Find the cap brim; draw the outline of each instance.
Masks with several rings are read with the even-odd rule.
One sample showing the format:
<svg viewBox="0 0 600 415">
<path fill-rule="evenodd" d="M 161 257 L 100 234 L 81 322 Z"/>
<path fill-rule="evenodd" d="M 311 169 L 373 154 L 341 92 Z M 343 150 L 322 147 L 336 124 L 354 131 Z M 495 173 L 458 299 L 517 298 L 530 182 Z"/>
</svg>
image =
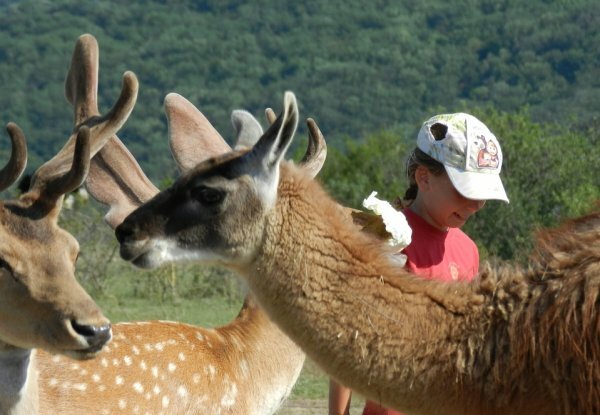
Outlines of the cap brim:
<svg viewBox="0 0 600 415">
<path fill-rule="evenodd" d="M 458 192 L 466 198 L 476 200 L 500 200 L 509 203 L 509 201 L 499 175 L 464 171 L 450 166 L 444 166 L 451 181 Z"/>
</svg>

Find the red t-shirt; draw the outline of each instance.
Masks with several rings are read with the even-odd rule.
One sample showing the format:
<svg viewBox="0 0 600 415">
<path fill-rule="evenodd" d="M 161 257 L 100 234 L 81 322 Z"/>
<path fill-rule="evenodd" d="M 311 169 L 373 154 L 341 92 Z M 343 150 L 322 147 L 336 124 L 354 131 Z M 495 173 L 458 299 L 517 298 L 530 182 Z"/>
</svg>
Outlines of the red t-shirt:
<svg viewBox="0 0 600 415">
<path fill-rule="evenodd" d="M 412 231 L 411 243 L 402 251 L 407 257 L 406 267 L 414 273 L 424 278 L 445 281 L 472 281 L 478 273 L 479 263 L 479 254 L 475 243 L 463 232 L 457 228 L 451 228 L 446 231 L 439 230 L 431 225 L 421 217 L 409 209 L 405 209 L 403 212 Z M 371 401 L 367 401 L 363 411 L 363 415 L 403 415 L 396 411 L 384 408 Z"/>
<path fill-rule="evenodd" d="M 444 281 L 470 281 L 478 274 L 479 262 L 479 254 L 476 244 L 463 232 L 457 228 L 451 228 L 446 231 L 439 230 L 431 225 L 421 217 L 409 209 L 403 211 L 412 230 L 411 243 L 402 251 L 407 257 L 407 268 L 416 274 L 428 279 L 434 279 Z"/>
</svg>

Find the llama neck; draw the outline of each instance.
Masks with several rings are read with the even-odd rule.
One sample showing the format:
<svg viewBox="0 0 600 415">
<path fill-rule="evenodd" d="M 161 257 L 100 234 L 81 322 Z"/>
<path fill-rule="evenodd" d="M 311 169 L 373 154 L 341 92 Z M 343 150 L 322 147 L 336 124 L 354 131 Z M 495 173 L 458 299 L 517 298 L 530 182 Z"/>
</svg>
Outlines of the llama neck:
<svg viewBox="0 0 600 415">
<path fill-rule="evenodd" d="M 32 355 L 32 350 L 16 348 L 5 345 L 0 346 L 0 413 L 12 415 L 32 415 L 38 413 L 38 401 L 37 378 L 34 366 L 34 355 Z"/>
<path fill-rule="evenodd" d="M 276 323 L 319 364 L 333 377 L 363 381 L 348 385 L 371 398 L 389 402 L 390 392 L 398 395 L 393 402 L 410 402 L 414 398 L 435 393 L 450 396 L 453 392 L 447 383 L 455 384 L 463 378 L 461 371 L 475 356 L 472 342 L 482 342 L 484 328 L 472 316 L 481 309 L 472 305 L 482 303 L 482 298 L 465 285 L 444 286 L 419 279 L 394 265 L 382 251 L 384 247 L 358 231 L 351 222 L 342 217 L 339 207 L 318 186 L 286 167 L 282 169 L 277 206 L 272 216 L 268 218 L 263 248 L 252 268 L 246 272 L 249 283 L 258 300 Z M 375 385 L 393 384 L 390 390 L 360 390 L 365 378 Z M 396 405 L 399 409 L 410 410 L 416 407 Z"/>
</svg>

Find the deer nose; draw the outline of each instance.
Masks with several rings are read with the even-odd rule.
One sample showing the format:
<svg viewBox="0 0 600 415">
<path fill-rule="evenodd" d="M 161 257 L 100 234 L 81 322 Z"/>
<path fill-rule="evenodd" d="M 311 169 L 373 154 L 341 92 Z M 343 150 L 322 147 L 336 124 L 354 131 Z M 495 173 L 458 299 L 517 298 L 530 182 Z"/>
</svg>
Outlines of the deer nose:
<svg viewBox="0 0 600 415">
<path fill-rule="evenodd" d="M 85 338 L 90 348 L 99 350 L 101 348 L 110 340 L 112 336 L 110 324 L 100 325 L 98 326 L 94 325 L 90 325 L 80 324 L 76 321 L 72 319 L 71 324 L 75 332 Z"/>
</svg>

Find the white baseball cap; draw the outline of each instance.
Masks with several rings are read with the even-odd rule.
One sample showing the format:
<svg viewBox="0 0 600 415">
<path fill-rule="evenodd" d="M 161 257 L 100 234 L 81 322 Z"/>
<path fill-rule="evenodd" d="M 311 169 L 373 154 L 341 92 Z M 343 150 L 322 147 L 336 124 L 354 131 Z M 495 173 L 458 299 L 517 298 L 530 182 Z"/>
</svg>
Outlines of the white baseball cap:
<svg viewBox="0 0 600 415">
<path fill-rule="evenodd" d="M 473 116 L 465 113 L 455 113 L 437 115 L 426 121 L 422 126 L 418 134 L 417 143 L 418 148 L 444 165 L 446 171 L 452 183 L 459 193 L 468 199 L 479 200 L 500 200 L 508 203 L 509 201 L 499 175 L 501 170 L 502 162 L 502 152 L 497 139 L 483 123 Z"/>
</svg>

